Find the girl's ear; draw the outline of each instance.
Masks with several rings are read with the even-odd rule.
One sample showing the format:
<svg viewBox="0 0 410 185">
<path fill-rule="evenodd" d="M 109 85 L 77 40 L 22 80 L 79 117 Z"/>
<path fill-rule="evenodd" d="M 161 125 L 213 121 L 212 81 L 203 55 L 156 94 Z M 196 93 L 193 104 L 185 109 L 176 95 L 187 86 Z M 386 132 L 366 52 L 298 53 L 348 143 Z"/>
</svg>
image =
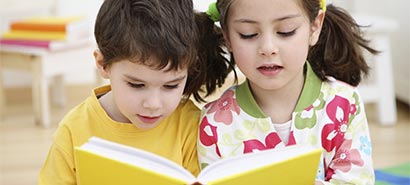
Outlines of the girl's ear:
<svg viewBox="0 0 410 185">
<path fill-rule="evenodd" d="M 109 72 L 108 68 L 105 68 L 103 64 L 104 64 L 104 57 L 100 50 L 98 49 L 96 49 L 93 53 L 96 64 L 97 69 L 100 75 L 105 79 L 109 79 Z"/>
<path fill-rule="evenodd" d="M 311 34 L 309 42 L 310 47 L 311 46 L 315 45 L 318 41 L 321 31 L 323 23 L 325 16 L 325 12 L 323 10 L 319 10 L 319 12 L 317 16 L 313 22 L 312 21 L 311 28 Z"/>
<path fill-rule="evenodd" d="M 227 48 L 228 52 L 232 52 L 231 44 L 229 39 L 228 32 L 227 31 L 223 31 L 223 35 L 225 43 L 225 45 Z"/>
</svg>

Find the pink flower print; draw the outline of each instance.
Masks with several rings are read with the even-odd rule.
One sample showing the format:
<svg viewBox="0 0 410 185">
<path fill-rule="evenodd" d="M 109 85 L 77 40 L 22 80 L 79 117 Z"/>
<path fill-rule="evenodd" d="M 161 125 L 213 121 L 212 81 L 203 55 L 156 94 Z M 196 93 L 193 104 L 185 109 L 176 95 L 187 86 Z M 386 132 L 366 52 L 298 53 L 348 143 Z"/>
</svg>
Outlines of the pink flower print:
<svg viewBox="0 0 410 185">
<path fill-rule="evenodd" d="M 322 147 L 329 152 L 335 148 L 336 148 L 336 151 L 343 141 L 344 135 L 348 128 L 349 116 L 352 111 L 355 111 L 350 104 L 348 100 L 339 96 L 335 96 L 335 98 L 328 104 L 326 108 L 326 112 L 328 116 L 333 122 L 326 124 L 322 130 Z"/>
<path fill-rule="evenodd" d="M 357 110 L 357 106 L 355 104 L 351 104 L 350 107 L 350 112 L 351 114 L 355 114 Z"/>
<path fill-rule="evenodd" d="M 333 175 L 335 174 L 334 170 L 329 168 L 326 173 L 325 181 L 326 180 L 327 181 L 331 180 Z"/>
<path fill-rule="evenodd" d="M 291 131 L 289 136 L 288 143 L 287 142 L 286 146 L 295 145 L 296 143 L 295 137 L 294 136 L 293 131 Z"/>
<path fill-rule="evenodd" d="M 351 148 L 352 142 L 352 140 L 345 140 L 345 142 L 341 145 L 339 149 L 336 153 L 335 158 L 332 163 L 332 168 L 336 170 L 337 169 L 346 172 L 350 171 L 352 165 L 363 166 L 364 162 L 361 158 L 361 157 L 360 153 L 358 149 L 353 149 Z"/>
<path fill-rule="evenodd" d="M 279 136 L 276 132 L 271 132 L 273 133 L 269 133 L 265 138 L 265 143 L 268 149 L 269 148 L 275 148 L 276 146 L 277 145 L 282 142 Z"/>
<path fill-rule="evenodd" d="M 228 125 L 232 124 L 233 116 L 232 117 L 232 112 L 239 114 L 240 110 L 240 108 L 237 103 L 235 99 L 233 98 L 234 94 L 233 90 L 226 91 L 223 95 L 216 103 L 212 104 L 212 106 L 208 112 L 208 114 L 215 112 L 214 119 L 217 122 L 222 122 L 226 125 Z"/>
<path fill-rule="evenodd" d="M 221 156 L 219 151 L 219 147 L 217 146 L 218 138 L 217 127 L 210 124 L 209 123 L 206 117 L 201 121 L 200 125 L 199 136 L 201 144 L 205 145 L 203 146 L 208 146 L 215 145 L 216 147 L 216 152 L 219 157 Z"/>
<path fill-rule="evenodd" d="M 280 137 L 278 136 L 276 132 L 272 132 L 265 137 L 265 144 L 260 141 L 256 139 L 247 140 L 243 142 L 244 146 L 244 153 L 249 153 L 254 151 L 255 150 L 262 150 L 274 148 L 278 145 L 281 141 Z"/>
<path fill-rule="evenodd" d="M 244 146 L 244 152 L 242 153 L 250 153 L 254 151 L 255 150 L 262 150 L 266 149 L 266 146 L 260 141 L 256 139 L 250 139 L 252 140 L 248 140 L 243 142 Z"/>
<path fill-rule="evenodd" d="M 308 106 L 306 109 L 305 107 L 305 111 L 309 111 L 313 110 L 314 107 L 315 106 L 312 105 Z"/>
</svg>

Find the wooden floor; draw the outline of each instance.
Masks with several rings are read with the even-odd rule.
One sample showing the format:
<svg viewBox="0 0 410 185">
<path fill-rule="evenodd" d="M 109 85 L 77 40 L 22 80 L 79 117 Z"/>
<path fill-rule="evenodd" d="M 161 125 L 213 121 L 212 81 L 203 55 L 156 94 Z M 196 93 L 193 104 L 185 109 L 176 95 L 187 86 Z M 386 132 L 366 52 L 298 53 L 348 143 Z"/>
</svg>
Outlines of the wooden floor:
<svg viewBox="0 0 410 185">
<path fill-rule="evenodd" d="M 46 157 L 51 141 L 52 135 L 56 128 L 58 122 L 66 112 L 85 98 L 91 94 L 92 85 L 85 85 L 83 86 L 67 87 L 67 105 L 63 107 L 59 107 L 51 106 L 52 124 L 51 128 L 42 128 L 34 124 L 33 112 L 31 108 L 31 93 L 29 89 L 11 89 L 6 92 L 7 102 L 7 107 L 6 114 L 0 122 L 0 185 L 29 185 L 36 184 L 37 177 L 40 169 Z M 385 127 L 379 125 L 376 120 L 376 113 L 373 105 L 366 105 L 366 110 L 368 117 L 372 139 L 374 163 L 375 168 L 379 168 L 386 167 L 410 161 L 410 115 L 408 106 L 398 102 L 398 120 L 395 126 Z"/>
</svg>

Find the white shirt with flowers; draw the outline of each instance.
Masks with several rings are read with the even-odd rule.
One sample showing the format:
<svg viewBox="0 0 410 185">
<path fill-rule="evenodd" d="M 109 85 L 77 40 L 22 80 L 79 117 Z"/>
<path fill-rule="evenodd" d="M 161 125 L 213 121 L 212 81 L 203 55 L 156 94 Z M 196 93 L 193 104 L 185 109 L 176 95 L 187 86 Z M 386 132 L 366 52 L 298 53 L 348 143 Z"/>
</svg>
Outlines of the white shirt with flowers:
<svg viewBox="0 0 410 185">
<path fill-rule="evenodd" d="M 309 65 L 307 65 L 306 79 L 304 87 L 296 107 L 292 115 L 290 135 L 286 144 L 279 137 L 270 119 L 260 109 L 250 91 L 247 81 L 240 85 L 232 87 L 223 93 L 219 99 L 206 105 L 203 109 L 198 140 L 198 156 L 202 168 L 222 158 L 240 155 L 258 150 L 271 149 L 279 149 L 298 143 L 306 143 L 323 149 L 322 157 L 316 179 L 326 184 L 374 184 L 374 172 L 371 154 L 372 150 L 368 124 L 362 100 L 356 88 L 332 78 L 323 82 L 316 76 Z"/>
</svg>

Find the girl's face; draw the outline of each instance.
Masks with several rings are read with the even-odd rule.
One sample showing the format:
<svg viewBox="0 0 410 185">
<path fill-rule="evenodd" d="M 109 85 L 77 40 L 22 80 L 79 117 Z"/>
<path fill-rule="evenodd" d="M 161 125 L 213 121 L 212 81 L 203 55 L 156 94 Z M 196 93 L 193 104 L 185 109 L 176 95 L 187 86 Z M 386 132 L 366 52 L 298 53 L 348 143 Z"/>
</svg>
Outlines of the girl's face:
<svg viewBox="0 0 410 185">
<path fill-rule="evenodd" d="M 112 107 L 106 109 L 111 118 L 116 121 L 132 123 L 137 127 L 143 129 L 150 129 L 156 127 L 163 119 L 172 114 L 180 102 L 187 79 L 187 69 L 175 70 L 166 71 L 167 67 L 161 70 L 153 69 L 145 65 L 131 62 L 127 60 L 123 60 L 112 64 L 109 68 L 105 69 L 105 76 L 103 77 L 110 79 L 112 91 L 111 101 L 109 101 Z"/>
<path fill-rule="evenodd" d="M 267 90 L 278 90 L 290 84 L 303 83 L 303 69 L 308 53 L 309 46 L 315 44 L 321 28 L 322 19 L 318 18 L 318 20 L 311 23 L 300 5 L 299 0 L 235 0 L 230 8 L 227 23 L 227 29 L 224 34 L 228 44 L 228 49 L 232 52 L 237 64 L 240 69 L 250 81 L 251 85 Z"/>
</svg>

